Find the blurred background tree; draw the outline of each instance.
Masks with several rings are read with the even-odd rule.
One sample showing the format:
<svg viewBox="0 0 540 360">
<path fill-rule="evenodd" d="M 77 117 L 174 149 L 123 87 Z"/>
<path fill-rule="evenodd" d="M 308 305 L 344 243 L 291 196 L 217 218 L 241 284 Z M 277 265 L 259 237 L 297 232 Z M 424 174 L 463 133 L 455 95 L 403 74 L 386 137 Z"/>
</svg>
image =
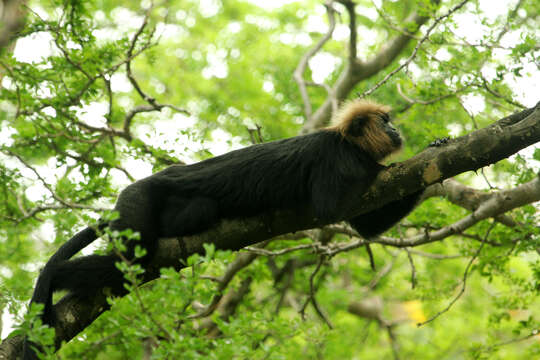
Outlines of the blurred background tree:
<svg viewBox="0 0 540 360">
<path fill-rule="evenodd" d="M 126 185 L 174 163 L 191 163 L 260 141 L 269 141 L 312 131 L 326 125 L 339 102 L 363 95 L 392 106 L 394 119 L 408 142 L 403 152 L 392 161 L 407 159 L 438 137 L 463 135 L 538 102 L 540 2 L 527 0 L 491 2 L 487 0 L 443 1 L 415 0 L 299 1 L 181 0 L 128 2 L 118 1 L 26 1 L 4 0 L 0 9 L 0 301 L 4 338 L 21 323 L 20 332 L 29 327 L 22 320 L 39 269 L 60 244 L 112 206 L 117 193 Z M 429 189 L 422 205 L 384 237 L 373 239 L 372 256 L 355 246 L 356 236 L 342 224 L 274 238 L 263 246 L 236 253 L 207 248 L 207 254 L 189 258 L 192 266 L 179 272 L 163 269 L 162 276 L 121 299 L 109 299 L 113 307 L 56 354 L 49 347 L 47 358 L 147 359 L 298 359 L 531 359 L 540 357 L 539 315 L 540 250 L 537 193 L 531 190 L 529 204 L 418 247 L 413 236 L 433 232 L 456 223 L 503 190 L 538 182 L 540 151 L 537 145 L 475 173 L 466 173 Z M 52 345 L 51 332 L 39 327 L 35 335 Z M 206 317 L 192 318 L 209 304 L 217 305 Z M 410 241 L 410 247 L 391 246 L 395 240 Z"/>
</svg>

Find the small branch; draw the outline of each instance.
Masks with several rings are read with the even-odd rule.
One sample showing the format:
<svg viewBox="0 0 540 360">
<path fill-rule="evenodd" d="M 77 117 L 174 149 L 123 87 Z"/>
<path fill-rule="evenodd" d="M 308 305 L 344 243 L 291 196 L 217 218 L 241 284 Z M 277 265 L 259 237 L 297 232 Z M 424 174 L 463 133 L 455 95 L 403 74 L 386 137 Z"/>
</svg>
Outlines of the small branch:
<svg viewBox="0 0 540 360">
<path fill-rule="evenodd" d="M 307 67 L 309 59 L 315 55 L 331 37 L 335 28 L 335 10 L 332 5 L 332 1 L 328 1 L 323 5 L 326 7 L 329 24 L 328 30 L 324 36 L 301 58 L 298 65 L 293 74 L 293 76 L 299 87 L 300 92 L 304 105 L 304 113 L 306 117 L 306 121 L 310 121 L 312 114 L 312 106 L 307 93 L 306 83 L 303 77 L 303 75 Z"/>
<path fill-rule="evenodd" d="M 408 254 L 412 254 L 432 259 L 439 260 L 456 259 L 464 257 L 464 255 L 452 255 L 436 254 L 417 250 L 408 248 L 406 248 L 408 253 Z"/>
<path fill-rule="evenodd" d="M 251 144 L 260 144 L 265 142 L 261 133 L 262 128 L 259 124 L 255 124 L 256 128 L 255 129 L 247 128 L 247 130 L 249 134 L 251 142 Z"/>
<path fill-rule="evenodd" d="M 398 32 L 403 35 L 420 40 L 420 37 L 416 37 L 407 30 L 402 28 L 397 25 L 384 13 L 382 8 L 379 8 L 375 1 L 371 0 L 371 4 L 373 7 L 377 12 L 380 18 L 383 19 L 388 27 Z"/>
<path fill-rule="evenodd" d="M 310 294 L 300 311 L 301 316 L 305 321 L 305 312 L 307 305 L 311 302 L 313 305 L 316 312 L 319 316 L 327 325 L 331 329 L 333 329 L 333 326 L 330 320 L 324 313 L 321 308 L 316 299 L 315 293 L 316 291 L 314 285 L 314 280 L 316 275 L 319 271 L 326 260 L 326 256 L 320 256 L 319 261 L 316 268 L 312 273 L 310 277 Z"/>
<path fill-rule="evenodd" d="M 168 104 L 159 104 L 156 99 L 146 94 L 142 89 L 132 72 L 131 65 L 134 50 L 139 39 L 147 25 L 153 6 L 152 4 L 146 11 L 142 24 L 134 35 L 127 53 L 126 70 L 126 74 L 130 82 L 142 99 L 151 105 L 142 105 L 135 108 L 126 114 L 123 125 L 123 134 L 129 139 L 133 138 L 130 132 L 130 127 L 134 116 L 139 113 L 152 111 L 154 110 L 159 111 L 166 107 L 170 108 L 178 112 L 190 115 L 190 114 L 187 110 Z M 151 40 L 155 32 L 155 28 L 149 35 L 149 39 L 142 47 L 139 52 L 146 50 L 151 44 Z"/>
<path fill-rule="evenodd" d="M 492 95 L 503 100 L 508 103 L 516 107 L 521 109 L 525 109 L 527 107 L 522 104 L 514 100 L 496 92 L 496 91 L 490 88 L 486 79 L 482 76 L 481 77 L 482 81 L 482 85 L 485 90 Z"/>
<path fill-rule="evenodd" d="M 413 290 L 416 286 L 416 269 L 413 258 L 412 257 L 409 249 L 408 248 L 404 248 L 405 251 L 407 255 L 409 263 L 411 267 L 411 287 Z"/>
<path fill-rule="evenodd" d="M 171 334 L 163 326 L 160 322 L 156 320 L 152 313 L 148 310 L 145 304 L 140 295 L 139 287 L 134 284 L 134 289 L 133 291 L 134 293 L 142 313 L 147 315 L 147 316 L 150 320 L 161 332 L 165 338 L 167 340 L 171 341 L 173 338 Z"/>
<path fill-rule="evenodd" d="M 534 337 L 538 337 L 539 331 L 537 330 L 532 330 L 530 334 L 520 337 L 512 339 L 507 340 L 499 343 L 494 344 L 485 348 L 483 348 L 487 351 L 491 351 L 500 347 L 520 342 L 525 341 Z"/>
<path fill-rule="evenodd" d="M 347 0 L 338 0 L 338 2 L 344 5 L 349 15 L 349 29 L 350 33 L 349 40 L 349 62 L 352 64 L 356 62 L 357 56 L 357 35 L 356 20 L 355 5 L 356 5 L 353 1 Z"/>
<path fill-rule="evenodd" d="M 461 234 L 467 229 L 485 219 L 503 214 L 508 211 L 540 200 L 540 176 L 527 183 L 522 184 L 515 188 L 498 192 L 480 205 L 474 212 L 450 225 L 444 227 L 428 234 L 422 234 L 405 239 L 385 237 L 380 237 L 371 239 L 371 243 L 377 243 L 399 247 L 405 247 L 416 246 L 438 241 L 455 234 Z"/>
<path fill-rule="evenodd" d="M 496 223 L 492 222 L 491 226 L 489 228 L 486 233 L 484 240 L 473 256 L 470 260 L 464 272 L 462 282 L 462 286 L 458 294 L 454 298 L 448 305 L 447 307 L 425 321 L 418 323 L 417 326 L 419 327 L 433 321 L 443 314 L 450 310 L 450 309 L 457 301 L 463 294 L 466 288 L 466 285 L 470 269 L 474 261 L 476 260 L 484 246 L 487 239 L 491 231 L 494 227 Z"/>
<path fill-rule="evenodd" d="M 193 319 L 210 316 L 217 308 L 219 303 L 223 296 L 224 291 L 237 273 L 249 265 L 257 258 L 258 254 L 245 252 L 237 254 L 235 259 L 227 268 L 225 272 L 218 282 L 218 288 L 215 295 L 214 295 L 210 304 L 204 309 L 200 312 L 196 314 L 188 316 L 189 319 Z"/>
<path fill-rule="evenodd" d="M 350 313 L 367 320 L 368 321 L 375 321 L 381 328 L 386 329 L 389 337 L 389 341 L 392 349 L 394 359 L 399 360 L 399 345 L 397 341 L 397 337 L 393 329 L 400 322 L 396 321 L 388 321 L 383 316 L 384 305 L 381 296 L 373 296 L 371 297 L 367 297 L 359 301 L 351 302 L 348 306 L 348 310 Z"/>
<path fill-rule="evenodd" d="M 251 284 L 254 279 L 250 276 L 244 279 L 243 279 L 238 289 L 232 290 L 226 293 L 220 300 L 216 310 L 219 314 L 219 318 L 226 320 L 235 313 L 238 306 L 244 297 L 249 293 Z M 214 317 L 206 317 L 200 321 L 199 329 L 206 329 L 208 338 L 216 338 L 222 333 L 213 318 Z"/>
<path fill-rule="evenodd" d="M 268 250 L 255 247 L 247 246 L 242 249 L 258 255 L 268 256 L 272 257 L 281 255 L 296 251 L 308 249 L 313 249 L 317 246 L 314 242 L 309 244 L 304 244 L 279 250 Z"/>
<path fill-rule="evenodd" d="M 395 325 L 391 324 L 384 324 L 385 329 L 386 328 L 391 346 L 394 359 L 395 360 L 400 360 L 399 351 L 399 345 L 397 337 L 394 331 L 394 329 Z"/>
<path fill-rule="evenodd" d="M 106 115 L 105 116 L 107 123 L 109 127 L 112 121 L 113 109 L 113 102 L 114 96 L 112 91 L 110 77 L 107 76 L 103 74 L 101 77 L 103 81 L 105 84 L 107 94 L 108 104 L 108 111 Z"/>
<path fill-rule="evenodd" d="M 380 269 L 370 281 L 366 287 L 368 291 L 373 291 L 384 277 L 389 274 L 395 264 L 397 257 L 396 255 L 390 254 L 392 256 L 392 260 L 386 264 L 385 265 L 384 267 Z"/>
<path fill-rule="evenodd" d="M 34 173 L 38 179 L 49 192 L 54 199 L 66 207 L 70 208 L 79 209 L 87 209 L 99 212 L 100 211 L 104 211 L 107 209 L 72 203 L 67 201 L 58 196 L 58 195 L 46 181 L 39 173 L 36 169 L 29 164 L 19 155 L 15 153 L 8 149 L 2 149 L 5 153 L 18 159 L 23 165 Z"/>
<path fill-rule="evenodd" d="M 444 14 L 440 16 L 435 19 L 433 24 L 429 27 L 425 34 L 420 40 L 415 47 L 411 55 L 399 66 L 395 69 L 389 73 L 381 80 L 369 89 L 362 93 L 359 97 L 364 97 L 368 96 L 385 83 L 398 72 L 410 64 L 415 57 L 419 49 L 425 41 L 426 41 L 433 30 L 442 20 L 448 17 L 455 12 L 465 5 L 469 0 L 464 0 Z"/>
<path fill-rule="evenodd" d="M 429 100 L 414 99 L 410 97 L 404 93 L 399 82 L 397 82 L 396 87 L 398 94 L 406 101 L 410 104 L 414 104 L 429 105 L 433 104 L 445 99 L 455 96 L 459 93 L 463 92 L 469 88 L 469 86 L 462 87 L 458 89 L 447 94 L 442 95 Z M 401 113 L 402 111 L 397 110 Z"/>
<path fill-rule="evenodd" d="M 369 243 L 366 243 L 365 246 L 366 251 L 368 255 L 369 260 L 371 269 L 374 271 L 376 271 L 376 267 L 373 254 Z"/>
<path fill-rule="evenodd" d="M 331 102 L 332 106 L 332 113 L 336 113 L 338 109 L 338 100 L 335 93 L 334 89 L 327 84 L 324 83 L 306 82 L 306 85 L 312 86 L 321 87 L 325 89 Z"/>
<path fill-rule="evenodd" d="M 18 83 L 19 82 L 13 81 L 14 84 L 16 89 L 17 103 L 16 111 L 15 114 L 14 118 L 16 119 L 20 116 L 21 112 L 21 96 L 20 87 Z M 2 61 L 0 61 L 0 66 L 1 66 L 6 70 L 8 74 L 11 79 L 16 79 L 12 68 L 11 68 L 6 64 Z M 0 83 L 2 79 L 4 74 L 0 73 Z M 0 38 L 0 42 L 1 44 L 1 40 Z"/>
<path fill-rule="evenodd" d="M 127 57 L 130 58 L 132 55 L 138 40 L 141 35 L 148 24 L 148 20 L 151 12 L 153 8 L 153 3 L 147 10 L 144 17 L 142 24 L 132 38 L 130 46 L 127 53 Z M 132 73 L 131 66 L 131 60 L 126 62 L 126 70 L 127 76 L 130 82 L 141 97 L 145 101 L 154 105 L 155 99 L 145 94 L 140 87 L 138 83 L 134 77 Z M 150 39 L 144 47 L 148 46 L 150 43 Z M 153 31 L 149 38 L 152 39 Z"/>
</svg>

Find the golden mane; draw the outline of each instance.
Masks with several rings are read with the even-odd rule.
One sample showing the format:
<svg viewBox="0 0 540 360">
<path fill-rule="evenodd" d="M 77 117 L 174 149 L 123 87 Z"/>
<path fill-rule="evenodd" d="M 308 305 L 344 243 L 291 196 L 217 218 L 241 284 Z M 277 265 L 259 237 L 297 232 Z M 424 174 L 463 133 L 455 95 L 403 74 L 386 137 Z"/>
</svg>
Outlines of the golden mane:
<svg viewBox="0 0 540 360">
<path fill-rule="evenodd" d="M 349 100 L 343 103 L 338 110 L 333 115 L 331 123 L 333 124 L 326 128 L 340 133 L 345 137 L 347 136 L 347 132 L 353 120 L 358 117 L 366 117 L 371 118 L 375 115 L 386 114 L 392 109 L 389 106 L 380 104 L 370 100 L 360 100 L 357 99 L 353 100 Z"/>
<path fill-rule="evenodd" d="M 377 122 L 381 120 L 381 115 L 388 114 L 391 109 L 387 106 L 368 100 L 360 100 L 350 100 L 344 103 L 334 115 L 332 119 L 332 125 L 325 129 L 338 132 L 346 139 L 355 143 L 372 156 L 375 160 L 379 160 L 400 149 L 395 146 L 390 138 L 383 129 Z M 353 127 L 353 122 L 359 118 L 367 119 L 362 126 L 362 136 L 356 136 L 351 135 L 351 127 Z"/>
</svg>

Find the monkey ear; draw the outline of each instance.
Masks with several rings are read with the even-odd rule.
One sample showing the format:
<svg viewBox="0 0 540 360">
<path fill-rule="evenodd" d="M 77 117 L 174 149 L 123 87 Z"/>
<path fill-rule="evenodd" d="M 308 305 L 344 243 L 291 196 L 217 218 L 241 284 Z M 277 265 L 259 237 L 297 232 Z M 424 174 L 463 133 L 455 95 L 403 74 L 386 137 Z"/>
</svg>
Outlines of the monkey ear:
<svg viewBox="0 0 540 360">
<path fill-rule="evenodd" d="M 354 117 L 350 123 L 348 128 L 347 135 L 355 137 L 362 136 L 364 132 L 364 128 L 369 120 L 369 119 L 368 115 L 362 114 L 364 115 L 359 115 Z"/>
</svg>

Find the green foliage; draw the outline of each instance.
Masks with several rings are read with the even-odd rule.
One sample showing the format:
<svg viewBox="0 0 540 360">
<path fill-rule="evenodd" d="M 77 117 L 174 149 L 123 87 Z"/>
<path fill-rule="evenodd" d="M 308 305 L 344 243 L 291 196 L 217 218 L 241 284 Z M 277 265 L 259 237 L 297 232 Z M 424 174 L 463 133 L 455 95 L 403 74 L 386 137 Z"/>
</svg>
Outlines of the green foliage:
<svg viewBox="0 0 540 360">
<path fill-rule="evenodd" d="M 102 209 L 110 208 L 119 190 L 130 182 L 177 162 L 192 162 L 252 143 L 249 132 L 258 125 L 265 142 L 299 134 L 305 121 L 302 99 L 292 75 L 302 57 L 326 33 L 328 21 L 321 1 L 292 2 L 269 11 L 252 1 L 217 1 L 174 0 L 161 3 L 142 2 L 57 0 L 29 3 L 30 11 L 16 47 L 0 51 L 0 307 L 20 325 L 17 331 L 44 345 L 45 358 L 53 358 L 53 331 L 41 324 L 38 305 L 21 319 L 39 268 L 50 255 L 79 229 L 106 215 Z M 61 358 L 110 359 L 350 359 L 393 359 L 396 350 L 402 359 L 532 359 L 540 357 L 539 327 L 540 247 L 538 204 L 531 204 L 505 214 L 518 226 L 483 221 L 461 233 L 406 251 L 402 248 L 372 244 L 375 272 L 364 247 L 329 257 L 314 276 L 319 259 L 311 238 L 273 240 L 263 250 L 276 251 L 301 246 L 305 248 L 275 256 L 258 256 L 250 265 L 239 271 L 223 291 L 218 282 L 239 255 L 206 246 L 206 254 L 190 256 L 183 270 L 161 269 L 161 278 L 141 285 L 142 266 L 131 262 L 117 263 L 128 281 L 129 296 L 108 299 L 112 308 L 58 352 Z M 408 144 L 392 162 L 410 157 L 424 149 L 434 138 L 464 135 L 518 109 L 521 90 L 514 84 L 531 78 L 538 58 L 538 1 L 520 1 L 521 8 L 493 18 L 483 11 L 483 1 L 470 1 L 460 13 L 477 19 L 483 30 L 471 43 L 462 34 L 463 19 L 452 18 L 436 27 L 409 65 L 372 93 L 375 100 L 392 105 L 393 115 Z M 369 61 L 405 29 L 413 32 L 419 27 L 408 18 L 415 10 L 426 16 L 439 16 L 459 1 L 443 2 L 442 9 L 429 0 L 383 1 L 377 13 L 371 1 L 360 0 L 356 2 L 359 61 Z M 478 172 L 459 175 L 458 181 L 478 190 L 511 189 L 538 177 L 540 150 L 534 147 Z M 426 200 L 401 224 L 384 235 L 395 239 L 433 233 L 470 215 L 467 210 L 439 196 Z M 339 79 L 347 63 L 348 11 L 336 3 L 338 32 L 318 53 L 328 60 L 317 67 L 313 58 L 303 77 L 312 82 L 322 71 L 329 86 Z M 358 83 L 347 97 L 351 98 L 375 85 L 413 53 L 415 39 L 382 71 Z M 217 297 L 244 292 L 229 314 L 222 308 L 203 319 L 196 316 Z M 108 252 L 125 250 L 125 240 L 137 241 L 138 233 L 108 231 Z M 349 305 L 380 298 L 379 318 L 354 315 Z M 25 61 L 21 54 L 33 52 L 20 46 L 42 42 L 51 45 L 43 57 Z M 314 110 L 328 99 L 324 87 L 307 88 Z M 449 311 L 420 327 L 415 326 L 446 308 L 464 286 L 464 292 Z M 330 329 L 310 301 L 312 284 L 315 300 L 334 327 Z M 330 245 L 346 245 L 353 240 L 341 233 L 333 237 Z M 509 31 L 515 37 L 509 46 L 504 34 Z M 136 257 L 144 257 L 145 250 L 137 246 Z"/>
<path fill-rule="evenodd" d="M 30 342 L 42 344 L 42 347 L 38 349 L 34 347 L 34 349 L 41 359 L 52 359 L 55 357 L 54 340 L 54 330 L 48 326 L 43 324 L 41 320 L 38 316 L 43 310 L 43 304 L 33 304 L 24 316 L 24 320 L 19 328 L 10 335 L 19 335 L 21 334 L 27 337 Z"/>
</svg>

